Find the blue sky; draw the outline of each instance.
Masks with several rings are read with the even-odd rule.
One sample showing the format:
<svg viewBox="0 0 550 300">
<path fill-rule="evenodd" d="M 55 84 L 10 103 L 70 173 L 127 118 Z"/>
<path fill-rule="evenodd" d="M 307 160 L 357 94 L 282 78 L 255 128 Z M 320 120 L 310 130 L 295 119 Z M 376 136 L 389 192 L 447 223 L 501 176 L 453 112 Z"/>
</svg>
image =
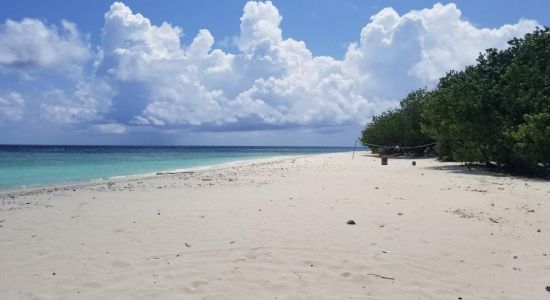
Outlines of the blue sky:
<svg viewBox="0 0 550 300">
<path fill-rule="evenodd" d="M 242 1 L 126 1 L 113 5 L 113 1 L 36 1 L 23 0 L 0 2 L 0 143 L 141 144 L 310 145 L 351 145 L 371 116 L 393 106 L 412 89 L 433 86 L 448 69 L 460 69 L 474 62 L 478 52 L 490 47 L 505 48 L 507 40 L 533 30 L 535 26 L 550 24 L 550 3 L 546 1 L 453 1 L 363 1 L 341 0 L 252 2 Z"/>
</svg>

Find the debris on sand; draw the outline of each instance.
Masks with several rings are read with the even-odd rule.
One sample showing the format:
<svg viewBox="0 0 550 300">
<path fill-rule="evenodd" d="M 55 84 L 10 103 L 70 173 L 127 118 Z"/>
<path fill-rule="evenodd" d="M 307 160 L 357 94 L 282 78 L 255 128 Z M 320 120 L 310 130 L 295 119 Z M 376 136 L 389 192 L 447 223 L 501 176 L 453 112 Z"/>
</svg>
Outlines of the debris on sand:
<svg viewBox="0 0 550 300">
<path fill-rule="evenodd" d="M 366 275 L 370 276 L 374 276 L 382 279 L 392 280 L 396 279 L 392 277 L 388 277 L 373 273 L 369 273 Z"/>
</svg>

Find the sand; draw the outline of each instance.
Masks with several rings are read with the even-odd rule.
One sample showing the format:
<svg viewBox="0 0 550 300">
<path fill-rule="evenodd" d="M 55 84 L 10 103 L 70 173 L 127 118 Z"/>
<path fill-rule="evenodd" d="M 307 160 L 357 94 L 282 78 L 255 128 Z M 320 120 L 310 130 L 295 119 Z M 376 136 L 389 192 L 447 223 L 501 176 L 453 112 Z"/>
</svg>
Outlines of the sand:
<svg viewBox="0 0 550 300">
<path fill-rule="evenodd" d="M 430 159 L 416 159 L 417 166 L 413 167 L 410 159 L 390 159 L 388 166 L 381 166 L 379 159 L 361 151 L 352 159 L 352 153 L 325 154 L 271 159 L 197 171 L 21 192 L 0 193 L 0 299 L 550 299 L 550 293 L 544 289 L 550 281 L 550 182 L 468 169 L 454 163 L 443 163 Z M 348 220 L 354 220 L 355 225 L 347 225 Z"/>
</svg>

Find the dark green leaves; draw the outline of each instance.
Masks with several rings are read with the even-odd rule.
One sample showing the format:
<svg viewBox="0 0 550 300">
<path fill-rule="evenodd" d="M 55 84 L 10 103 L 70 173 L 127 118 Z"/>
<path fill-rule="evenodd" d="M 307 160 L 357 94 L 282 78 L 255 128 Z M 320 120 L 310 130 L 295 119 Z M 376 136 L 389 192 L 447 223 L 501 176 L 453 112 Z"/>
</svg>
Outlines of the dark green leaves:
<svg viewBox="0 0 550 300">
<path fill-rule="evenodd" d="M 525 173 L 534 174 L 548 173 L 550 166 L 550 29 L 543 28 L 509 42 L 510 47 L 504 50 L 489 49 L 478 57 L 477 64 L 459 72 L 451 71 L 441 78 L 438 85 L 433 91 L 419 90 L 411 93 L 401 101 L 401 107 L 376 116 L 366 127 L 361 140 L 365 144 L 414 146 L 434 140 L 437 144 L 437 152 L 440 157 L 470 163 L 492 163 Z"/>
</svg>

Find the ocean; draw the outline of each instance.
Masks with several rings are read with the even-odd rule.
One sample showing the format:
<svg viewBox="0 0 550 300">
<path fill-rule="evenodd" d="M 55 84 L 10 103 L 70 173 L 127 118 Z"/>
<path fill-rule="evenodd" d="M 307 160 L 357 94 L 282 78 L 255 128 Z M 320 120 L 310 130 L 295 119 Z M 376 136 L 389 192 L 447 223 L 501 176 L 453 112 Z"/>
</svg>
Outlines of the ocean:
<svg viewBox="0 0 550 300">
<path fill-rule="evenodd" d="M 354 148 L 344 147 L 272 147 L 250 146 L 48 146 L 10 145 L 0 145 L 0 190 L 33 188 L 55 184 L 60 184 L 92 181 L 124 176 L 139 175 L 190 168 L 209 166 L 238 161 L 277 156 L 324 153 L 351 151 Z"/>
</svg>

